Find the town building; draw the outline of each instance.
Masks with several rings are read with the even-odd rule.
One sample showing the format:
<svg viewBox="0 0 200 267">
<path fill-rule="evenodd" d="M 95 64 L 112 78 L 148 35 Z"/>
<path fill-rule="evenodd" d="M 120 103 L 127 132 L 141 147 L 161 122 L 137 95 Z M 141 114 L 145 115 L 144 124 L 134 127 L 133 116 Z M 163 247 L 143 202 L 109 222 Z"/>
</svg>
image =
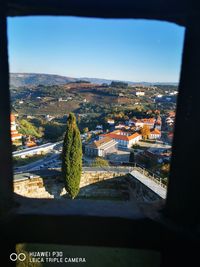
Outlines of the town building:
<svg viewBox="0 0 200 267">
<path fill-rule="evenodd" d="M 137 143 L 138 141 L 142 139 L 142 138 L 141 134 L 137 133 L 138 132 L 132 133 L 119 130 L 115 130 L 115 131 L 105 134 L 100 135 L 99 138 L 102 139 L 106 137 L 112 138 L 114 140 L 118 143 L 118 147 L 125 148 L 131 148 L 133 144 Z"/>
<path fill-rule="evenodd" d="M 143 125 L 147 125 L 150 129 L 153 129 L 155 124 L 156 120 L 155 118 L 146 118 L 142 119 L 136 119 L 134 122 L 135 126 L 139 128 L 143 128 L 145 126 Z"/>
<path fill-rule="evenodd" d="M 54 119 L 55 117 L 48 114 L 46 116 L 45 114 L 45 119 L 48 121 L 50 121 Z"/>
<path fill-rule="evenodd" d="M 170 131 L 167 136 L 168 138 L 168 142 L 171 143 L 172 143 L 174 135 L 175 134 L 171 131 Z"/>
<path fill-rule="evenodd" d="M 115 124 L 115 129 L 122 129 L 126 127 L 128 127 L 124 124 L 120 123 L 116 125 Z"/>
<path fill-rule="evenodd" d="M 166 124 L 170 126 L 174 125 L 174 119 L 169 117 L 167 118 L 166 119 Z"/>
<path fill-rule="evenodd" d="M 17 128 L 16 119 L 14 114 L 12 114 L 10 115 L 11 131 L 11 138 L 12 142 L 16 141 L 17 140 L 21 140 L 22 136 L 22 134 L 18 133 Z"/>
<path fill-rule="evenodd" d="M 169 102 L 176 103 L 177 97 L 177 95 L 167 95 L 160 97 L 156 96 L 155 98 L 155 102 L 158 103 L 164 103 Z"/>
<path fill-rule="evenodd" d="M 169 93 L 171 95 L 177 95 L 178 93 L 178 91 L 176 90 Z"/>
<path fill-rule="evenodd" d="M 168 116 L 171 117 L 175 118 L 176 114 L 174 111 L 170 111 L 169 113 L 168 111 Z"/>
<path fill-rule="evenodd" d="M 103 126 L 101 125 L 97 125 L 96 128 L 98 130 L 103 130 Z"/>
<path fill-rule="evenodd" d="M 58 97 L 58 102 L 67 102 L 69 100 L 67 99 L 63 99 L 61 96 L 59 99 Z"/>
<path fill-rule="evenodd" d="M 162 125 L 161 121 L 156 121 L 155 125 L 155 129 L 161 130 Z"/>
<path fill-rule="evenodd" d="M 28 136 L 25 142 L 25 146 L 28 148 L 29 148 L 37 146 L 36 141 L 35 143 L 35 138 L 33 138 L 30 136 Z"/>
<path fill-rule="evenodd" d="M 156 98 L 157 97 L 158 98 L 162 98 L 164 96 L 161 94 L 157 94 Z"/>
<path fill-rule="evenodd" d="M 136 91 L 135 94 L 137 96 L 144 96 L 145 94 L 145 92 L 143 91 Z"/>
<path fill-rule="evenodd" d="M 156 119 L 155 126 L 154 125 L 155 129 L 159 129 L 157 130 L 161 131 L 162 123 L 161 117 L 160 116 Z"/>
<path fill-rule="evenodd" d="M 175 122 L 175 117 L 176 115 L 174 111 L 172 111 L 168 113 L 168 116 L 165 121 L 168 126 L 173 127 L 173 126 Z"/>
<path fill-rule="evenodd" d="M 114 125 L 115 124 L 115 120 L 113 119 L 107 119 L 107 123 L 110 125 Z"/>
<path fill-rule="evenodd" d="M 106 137 L 96 141 L 92 142 L 92 143 L 85 146 L 85 153 L 87 156 L 91 156 L 98 157 L 96 156 L 103 157 L 104 157 L 109 154 L 116 152 L 117 148 L 117 142 L 111 138 L 107 137 Z"/>
<path fill-rule="evenodd" d="M 160 139 L 161 137 L 161 132 L 157 129 L 156 128 L 154 129 L 150 132 L 149 139 Z"/>
</svg>

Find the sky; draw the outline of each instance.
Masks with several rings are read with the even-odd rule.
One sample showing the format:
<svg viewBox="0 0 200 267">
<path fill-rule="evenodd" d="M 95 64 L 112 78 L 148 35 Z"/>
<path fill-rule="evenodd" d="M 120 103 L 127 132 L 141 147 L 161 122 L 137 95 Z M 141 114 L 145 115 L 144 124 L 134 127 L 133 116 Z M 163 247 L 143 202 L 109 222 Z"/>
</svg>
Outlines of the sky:
<svg viewBox="0 0 200 267">
<path fill-rule="evenodd" d="M 119 80 L 141 82 L 139 81 L 154 82 L 178 82 L 179 78 L 184 37 L 184 28 L 172 23 L 146 20 L 127 19 L 123 20 L 68 17 L 55 17 L 46 16 L 42 17 L 36 17 L 8 18 L 8 25 L 9 58 L 10 72 L 37 73 L 46 73 L 79 78 L 83 77 L 98 78 L 103 78 Z"/>
</svg>

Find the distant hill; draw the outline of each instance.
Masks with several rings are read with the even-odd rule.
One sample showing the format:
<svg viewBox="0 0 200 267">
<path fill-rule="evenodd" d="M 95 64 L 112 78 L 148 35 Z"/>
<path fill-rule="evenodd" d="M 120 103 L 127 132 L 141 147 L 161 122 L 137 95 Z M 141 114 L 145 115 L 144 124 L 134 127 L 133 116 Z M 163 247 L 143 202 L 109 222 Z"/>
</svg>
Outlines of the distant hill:
<svg viewBox="0 0 200 267">
<path fill-rule="evenodd" d="M 82 81 L 86 81 L 97 84 L 101 84 L 105 83 L 110 84 L 113 80 L 108 79 L 92 78 L 85 77 L 77 78 L 67 77 L 58 75 L 48 74 L 28 73 L 10 73 L 10 85 L 14 87 L 27 86 L 36 86 L 41 84 L 46 86 L 49 85 L 60 85 L 72 82 Z M 168 82 L 164 83 L 157 82 L 153 83 L 147 82 L 140 82 L 122 81 L 127 83 L 130 85 L 141 85 L 145 86 L 156 85 L 176 85 L 179 83 Z M 114 80 L 117 81 L 121 81 L 119 80 Z"/>
<path fill-rule="evenodd" d="M 69 77 L 59 76 L 61 75 L 44 74 L 26 73 L 11 73 L 10 76 L 10 82 L 11 86 L 17 87 L 24 86 L 36 86 L 41 84 L 44 85 L 59 85 L 77 81 L 78 79 L 73 78 Z"/>
</svg>

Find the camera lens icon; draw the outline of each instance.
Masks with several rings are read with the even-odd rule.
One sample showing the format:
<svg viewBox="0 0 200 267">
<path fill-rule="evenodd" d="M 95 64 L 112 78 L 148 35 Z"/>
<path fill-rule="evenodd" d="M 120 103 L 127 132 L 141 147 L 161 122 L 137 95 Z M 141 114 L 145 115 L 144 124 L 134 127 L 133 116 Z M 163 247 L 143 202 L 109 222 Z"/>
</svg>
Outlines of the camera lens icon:
<svg viewBox="0 0 200 267">
<path fill-rule="evenodd" d="M 11 253 L 10 256 L 10 260 L 13 261 L 17 261 L 17 260 L 21 261 L 21 262 L 26 260 L 26 254 L 24 253 L 18 253 L 20 254 L 15 253 Z"/>
</svg>

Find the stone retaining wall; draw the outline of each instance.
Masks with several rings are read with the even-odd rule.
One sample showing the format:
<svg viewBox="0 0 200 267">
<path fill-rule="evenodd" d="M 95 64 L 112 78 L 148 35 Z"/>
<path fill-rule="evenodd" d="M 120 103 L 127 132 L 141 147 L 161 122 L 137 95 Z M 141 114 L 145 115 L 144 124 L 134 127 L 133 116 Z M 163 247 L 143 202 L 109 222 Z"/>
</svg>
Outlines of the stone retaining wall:
<svg viewBox="0 0 200 267">
<path fill-rule="evenodd" d="M 42 178 L 38 176 L 37 178 L 32 178 L 24 180 L 14 182 L 14 192 L 20 195 L 31 198 L 59 198 L 65 195 L 66 191 L 64 187 L 64 183 L 58 177 L 54 176 L 47 178 Z M 114 178 L 115 177 L 123 176 L 126 174 L 123 172 L 94 171 L 88 171 L 82 173 L 81 181 L 80 186 L 81 188 L 89 185 L 92 184 L 110 179 Z"/>
<path fill-rule="evenodd" d="M 126 178 L 128 184 L 130 200 L 133 200 L 141 202 L 151 202 L 163 199 L 157 194 L 148 187 L 142 183 L 136 178 L 129 174 Z"/>
<path fill-rule="evenodd" d="M 82 173 L 81 181 L 80 186 L 80 197 L 88 196 L 88 193 L 95 197 L 95 191 L 97 186 L 101 187 L 103 181 L 108 181 L 113 178 L 113 184 L 109 190 L 102 188 L 101 189 L 103 195 L 107 194 L 111 197 L 113 191 L 113 198 L 117 193 L 121 194 L 125 194 L 127 200 L 132 200 L 136 201 L 149 202 L 156 201 L 162 199 L 158 195 L 145 185 L 132 176 L 124 172 L 93 171 L 87 171 Z M 62 182 L 61 178 L 56 176 L 52 176 L 47 178 L 43 178 L 39 177 L 14 182 L 14 192 L 18 194 L 26 197 L 35 198 L 60 198 L 66 195 L 66 191 L 64 187 L 64 183 Z M 120 188 L 121 192 L 117 192 L 119 187 L 117 184 L 121 183 Z M 111 183 L 106 183 L 107 187 Z M 88 186 L 91 185 L 91 187 Z"/>
</svg>

